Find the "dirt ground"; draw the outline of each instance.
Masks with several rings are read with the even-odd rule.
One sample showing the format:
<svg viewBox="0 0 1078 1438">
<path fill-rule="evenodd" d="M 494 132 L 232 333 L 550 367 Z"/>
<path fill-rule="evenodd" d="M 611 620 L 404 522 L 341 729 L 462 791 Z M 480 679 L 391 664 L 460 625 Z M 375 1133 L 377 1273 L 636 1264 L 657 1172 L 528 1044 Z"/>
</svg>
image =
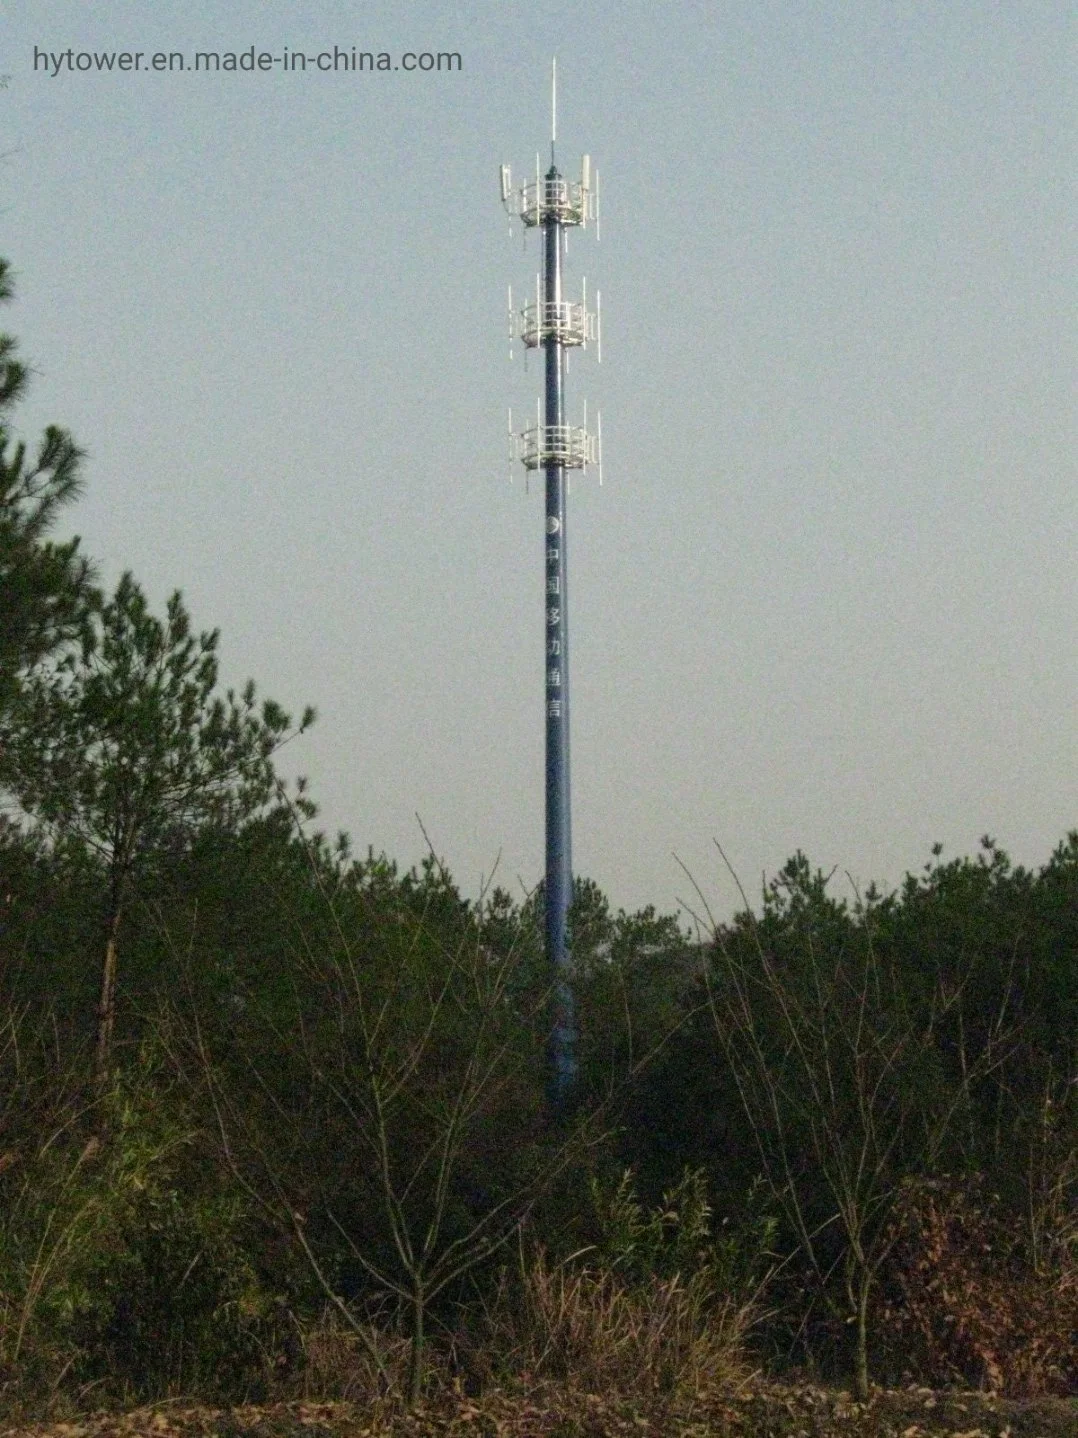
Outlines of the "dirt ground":
<svg viewBox="0 0 1078 1438">
<path fill-rule="evenodd" d="M 1078 1399 L 1012 1400 L 979 1393 L 933 1391 L 921 1388 L 875 1392 L 867 1404 L 857 1403 L 848 1392 L 805 1385 L 787 1385 L 758 1381 L 722 1402 L 693 1410 L 675 1412 L 558 1390 L 527 1394 L 494 1393 L 475 1400 L 461 1394 L 447 1394 L 409 1413 L 394 1411 L 375 1412 L 346 1403 L 296 1403 L 217 1409 L 175 1402 L 118 1413 L 102 1413 L 59 1421 L 12 1426 L 0 1420 L 0 1438 L 631 1438 L 842 1438 L 1078 1438 Z"/>
</svg>

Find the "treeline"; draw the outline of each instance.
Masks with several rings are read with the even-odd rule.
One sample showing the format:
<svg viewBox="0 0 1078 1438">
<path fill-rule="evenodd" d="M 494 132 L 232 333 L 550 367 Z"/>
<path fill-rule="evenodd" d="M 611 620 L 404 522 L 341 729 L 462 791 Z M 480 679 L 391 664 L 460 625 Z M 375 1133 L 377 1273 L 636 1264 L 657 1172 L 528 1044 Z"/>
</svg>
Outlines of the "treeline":
<svg viewBox="0 0 1078 1438">
<path fill-rule="evenodd" d="M 801 853 L 731 923 L 713 923 L 702 894 L 692 923 L 652 911 L 614 913 L 596 886 L 578 880 L 570 923 L 581 1064 L 571 1112 L 550 1113 L 546 1064 L 552 998 L 541 946 L 542 889 L 519 901 L 500 889 L 466 901 L 434 854 L 412 872 L 319 834 L 306 789 L 279 782 L 276 755 L 305 726 L 253 689 L 220 690 L 216 632 L 196 632 L 178 593 L 158 618 L 130 574 L 105 595 L 75 543 L 50 538 L 63 507 L 78 491 L 81 455 L 68 434 L 50 429 L 34 452 L 12 438 L 10 414 L 27 381 L 13 341 L 0 340 L 0 879 L 0 1393 L 9 1405 L 89 1404 L 181 1394 L 217 1399 L 332 1392 L 402 1402 L 449 1381 L 478 1393 L 497 1385 L 559 1383 L 634 1394 L 700 1397 L 731 1383 L 748 1363 L 874 1381 L 984 1384 L 1018 1393 L 1076 1391 L 1078 1123 L 1078 832 L 1036 873 L 1016 868 L 989 838 L 975 858 L 931 862 L 888 896 L 815 871 Z"/>
</svg>

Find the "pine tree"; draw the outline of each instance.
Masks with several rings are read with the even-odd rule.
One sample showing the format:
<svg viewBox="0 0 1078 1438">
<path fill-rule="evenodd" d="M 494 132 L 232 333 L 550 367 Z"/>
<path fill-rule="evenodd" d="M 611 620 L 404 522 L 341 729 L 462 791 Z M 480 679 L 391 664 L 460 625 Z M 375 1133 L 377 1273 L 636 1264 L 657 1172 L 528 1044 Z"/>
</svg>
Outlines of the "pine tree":
<svg viewBox="0 0 1078 1438">
<path fill-rule="evenodd" d="M 35 457 L 29 458 L 26 442 L 11 437 L 9 414 L 25 393 L 28 380 L 28 368 L 18 357 L 16 340 L 0 333 L 0 717 L 10 706 L 21 676 L 81 629 L 92 596 L 91 569 L 80 553 L 78 538 L 59 544 L 46 539 L 60 509 L 77 497 L 81 487 L 80 464 L 82 454 L 67 431 L 50 425 L 39 442 Z M 0 301 L 11 299 L 12 287 L 8 262 L 0 259 Z"/>
<path fill-rule="evenodd" d="M 0 784 L 17 797 L 24 810 L 56 839 L 75 840 L 99 857 L 105 877 L 104 930 L 94 1078 L 99 1089 L 106 1085 L 112 1064 L 120 929 L 140 877 L 205 825 L 239 826 L 271 802 L 278 786 L 271 758 L 295 731 L 288 715 L 273 700 L 257 705 L 254 685 L 217 695 L 219 631 L 194 633 L 179 592 L 170 597 L 164 622 L 151 614 L 142 591 L 129 573 L 123 576 L 114 594 L 86 626 L 81 645 L 39 667 L 23 682 L 10 714 L 8 743 L 0 753 Z M 313 710 L 306 710 L 298 729 L 313 723 Z"/>
</svg>

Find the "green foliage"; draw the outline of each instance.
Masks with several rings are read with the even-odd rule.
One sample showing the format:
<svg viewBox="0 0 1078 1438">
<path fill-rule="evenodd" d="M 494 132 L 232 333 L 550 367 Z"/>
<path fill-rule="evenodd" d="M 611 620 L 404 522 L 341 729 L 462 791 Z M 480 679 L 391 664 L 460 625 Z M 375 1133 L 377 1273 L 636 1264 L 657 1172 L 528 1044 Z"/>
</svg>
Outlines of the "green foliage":
<svg viewBox="0 0 1078 1438">
<path fill-rule="evenodd" d="M 243 1023 L 262 1033 L 229 1052 L 210 1053 L 200 1025 L 197 1044 L 230 1163 L 282 1227 L 290 1228 L 329 1300 L 360 1336 L 366 1333 L 365 1305 L 389 1294 L 412 1338 L 414 1359 L 408 1387 L 414 1400 L 423 1384 L 425 1327 L 439 1300 L 494 1254 L 516 1229 L 528 1202 L 539 1157 L 542 1061 L 532 1013 L 511 1002 L 516 956 L 511 946 L 500 954 L 486 944 L 482 907 L 472 912 L 437 861 L 401 877 L 384 862 L 344 863 L 321 873 L 316 857 L 313 873 L 322 908 L 316 926 L 295 931 L 291 962 L 295 985 L 290 1008 L 269 1012 L 253 992 Z"/>
<path fill-rule="evenodd" d="M 651 905 L 632 914 L 622 909 L 612 914 L 605 898 L 591 881 L 577 881 L 570 917 L 574 991 L 580 1035 L 581 1099 L 614 1104 L 621 1115 L 635 1102 L 641 1079 L 686 1019 L 687 998 L 700 969 L 700 954 L 673 916 L 658 916 Z"/>
<path fill-rule="evenodd" d="M 58 1105 L 26 1081 L 13 1085 L 35 1121 L 10 1134 L 0 1184 L 0 1366 L 20 1394 L 49 1390 L 65 1381 L 105 1397 L 148 1399 L 193 1390 L 230 1399 L 265 1390 L 280 1340 L 280 1273 L 273 1288 L 258 1265 L 259 1234 L 245 1199 L 199 1161 L 200 1136 L 183 1101 L 149 1049 L 144 1049 L 137 1069 L 128 1072 L 103 1101 L 111 1111 L 104 1138 L 88 1130 L 73 1087 Z"/>
<path fill-rule="evenodd" d="M 1067 1005 L 1078 847 L 1069 839 L 1040 874 L 1016 877 L 998 848 L 958 864 L 934 864 L 898 894 L 842 904 L 801 856 L 786 867 L 755 922 L 745 914 L 725 929 L 709 972 L 672 918 L 613 913 L 595 886 L 583 886 L 575 979 L 591 1096 L 631 1074 L 627 1102 L 609 1106 L 618 1128 L 568 1160 L 543 1110 L 546 972 L 529 911 L 502 893 L 469 905 L 435 859 L 405 874 L 382 855 L 353 860 L 346 844 L 299 837 L 287 806 L 272 804 L 235 821 L 227 804 L 182 835 L 163 827 L 126 926 L 128 973 L 147 1045 L 90 1107 L 77 1079 L 80 1031 L 67 1023 L 80 969 L 70 956 L 85 940 L 107 863 L 72 836 L 67 850 L 8 824 L 0 838 L 5 915 L 0 950 L 17 1035 L 0 1082 L 0 1355 L 9 1391 L 116 1397 L 342 1391 L 386 1395 L 443 1372 L 453 1351 L 474 1381 L 582 1382 L 652 1400 L 695 1402 L 714 1374 L 738 1373 L 753 1298 L 774 1310 L 752 1341 L 773 1355 L 850 1356 L 862 1297 L 880 1371 L 975 1380 L 995 1364 L 1005 1387 L 1064 1389 L 1076 1160 L 1071 1038 L 1048 1003 Z M 965 1093 L 975 1118 L 975 1142 L 1001 1154 L 984 1218 L 996 1258 L 975 1242 L 974 1198 L 950 1218 L 913 1217 L 904 1197 L 970 1149 Z M 991 1007 L 1005 995 L 1022 1043 L 997 1045 L 998 1068 L 974 1071 L 979 1043 L 1002 1034 Z M 744 1093 L 777 1102 L 782 1127 L 758 1134 L 745 1113 Z M 501 1269 L 505 1245 L 526 1217 L 519 1272 Z M 922 1140 L 950 1103 L 949 1141 L 930 1154 Z M 34 974 L 49 972 L 53 1007 L 26 1005 Z M 831 1075 L 815 1106 L 811 1063 Z M 723 1041 L 715 1012 L 746 1023 Z M 926 1252 L 947 1276 L 946 1291 L 932 1285 Z"/>
<path fill-rule="evenodd" d="M 707 1195 L 706 1176 L 700 1171 L 685 1173 L 677 1185 L 665 1193 L 660 1206 L 648 1210 L 635 1194 L 632 1171 L 626 1169 L 613 1192 L 605 1193 L 597 1177 L 592 1179 L 591 1192 L 601 1232 L 598 1252 L 604 1265 L 623 1274 L 629 1281 L 638 1282 L 652 1273 L 666 1278 L 675 1273 L 697 1271 L 711 1265 L 712 1211 Z"/>
<path fill-rule="evenodd" d="M 237 825 L 265 805 L 275 792 L 271 757 L 289 735 L 291 720 L 272 700 L 257 708 L 253 683 L 238 694 L 216 695 L 218 630 L 195 635 L 179 592 L 170 597 L 164 622 L 151 615 L 139 585 L 126 573 L 85 637 L 79 652 L 67 655 L 28 685 L 0 775 L 32 816 L 59 833 L 75 835 L 114 866 L 117 880 L 127 874 L 141 852 L 156 850 L 170 834 L 212 820 Z M 314 720 L 308 710 L 299 728 Z"/>
<path fill-rule="evenodd" d="M 21 674 L 80 632 L 93 597 L 90 566 L 79 554 L 77 538 L 60 545 L 46 538 L 62 508 L 76 498 L 81 488 L 80 465 L 82 455 L 69 434 L 54 425 L 47 428 L 31 460 L 25 442 L 12 439 L 7 415 L 24 394 L 30 373 L 19 357 L 15 340 L 5 334 L 0 335 L 0 595 L 0 717 L 13 700 Z M 12 292 L 9 262 L 0 259 L 0 302 L 10 299 Z"/>
<path fill-rule="evenodd" d="M 767 1203 L 764 1184 L 754 1181 L 740 1206 L 740 1211 L 715 1225 L 707 1177 L 703 1170 L 685 1170 L 677 1184 L 663 1193 L 660 1204 L 649 1207 L 637 1196 L 632 1170 L 625 1170 L 615 1187 L 606 1189 L 597 1177 L 591 1179 L 591 1197 L 600 1230 L 595 1250 L 599 1264 L 633 1285 L 651 1280 L 693 1275 L 710 1285 L 714 1292 L 741 1304 L 754 1305 L 775 1263 L 778 1220 Z"/>
<path fill-rule="evenodd" d="M 78 1048 L 93 1032 L 94 974 L 88 958 L 99 950 L 102 870 L 92 855 L 79 845 L 51 845 L 37 827 L 17 824 L 0 816 L 0 1003 L 55 1022 L 64 1048 Z"/>
<path fill-rule="evenodd" d="M 136 879 L 167 863 L 202 826 L 238 827 L 267 806 L 277 789 L 272 756 L 291 735 L 291 718 L 270 699 L 257 708 L 254 684 L 218 696 L 217 630 L 195 635 L 178 591 L 169 600 L 164 622 L 151 614 L 139 586 L 127 573 L 83 634 L 81 646 L 31 674 L 13 706 L 8 741 L 0 751 L 0 785 L 15 795 L 25 812 L 60 844 L 81 845 L 98 859 L 103 869 L 102 913 L 104 937 L 94 1074 L 99 1087 L 105 1085 L 111 1064 L 116 1005 L 119 932 Z M 313 710 L 305 712 L 299 730 L 313 722 Z"/>
<path fill-rule="evenodd" d="M 759 925 L 749 917 L 729 933 L 717 934 L 711 997 L 715 1022 L 771 1192 L 783 1208 L 821 1305 L 855 1334 L 855 1380 L 861 1398 L 868 1392 L 870 1298 L 893 1240 L 889 1223 L 904 1181 L 912 1173 L 934 1173 L 953 1145 L 956 1131 L 976 1106 L 981 1086 L 1005 1058 L 1014 1040 L 1007 992 L 997 994 L 998 1009 L 980 1010 L 980 1023 L 969 1023 L 967 997 L 974 986 L 983 949 L 918 952 L 916 968 L 904 962 L 906 950 L 879 940 L 881 906 L 874 895 L 851 911 L 826 894 L 827 880 L 798 855 L 772 887 Z M 957 1032 L 960 1050 L 957 1066 L 949 1055 Z"/>
<path fill-rule="evenodd" d="M 77 544 L 49 538 L 81 484 L 81 453 L 68 433 L 50 426 L 35 449 L 17 441 L 9 418 L 28 382 L 14 339 L 0 335 L 0 789 L 22 812 L 0 817 L 0 1391 L 42 1399 L 257 1395 L 286 1382 L 297 1392 L 420 1393 L 431 1331 L 443 1367 L 481 1333 L 470 1371 L 690 1403 L 736 1378 L 751 1304 L 770 1280 L 772 1353 L 841 1353 L 866 1391 L 871 1323 L 891 1372 L 1034 1391 L 1073 1388 L 1078 1092 L 1078 830 L 1034 873 L 1018 868 L 989 836 L 974 858 L 932 858 L 895 893 L 836 896 L 833 881 L 798 850 L 746 909 L 701 946 L 673 916 L 613 909 L 596 884 L 577 878 L 570 920 L 573 993 L 580 1030 L 579 1108 L 567 1125 L 551 1123 L 543 1098 L 552 986 L 542 949 L 542 884 L 520 905 L 499 889 L 471 904 L 432 854 L 417 870 L 298 829 L 315 811 L 301 784 L 288 801 L 273 768 L 278 748 L 303 727 L 253 689 L 219 691 L 218 631 L 196 632 L 178 592 L 158 618 L 130 573 L 104 599 Z M 522 1263 L 510 1274 L 503 1255 L 519 1233 Z M 0 301 L 11 297 L 10 269 L 0 261 Z M 95 1085 L 84 1073 L 96 1022 Z M 112 1044 L 122 971 L 121 1043 Z"/>
</svg>

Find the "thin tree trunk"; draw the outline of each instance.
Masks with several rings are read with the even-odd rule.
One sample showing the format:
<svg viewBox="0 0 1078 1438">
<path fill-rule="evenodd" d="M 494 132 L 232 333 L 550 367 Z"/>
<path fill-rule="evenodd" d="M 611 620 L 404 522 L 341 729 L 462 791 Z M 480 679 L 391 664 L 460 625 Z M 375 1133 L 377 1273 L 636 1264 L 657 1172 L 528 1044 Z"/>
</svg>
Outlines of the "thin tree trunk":
<svg viewBox="0 0 1078 1438">
<path fill-rule="evenodd" d="M 424 1363 L 424 1323 L 425 1297 L 421 1290 L 413 1293 L 413 1337 L 409 1373 L 409 1404 L 414 1406 L 418 1402 L 422 1392 Z"/>
<path fill-rule="evenodd" d="M 118 895 L 111 906 L 106 926 L 106 942 L 102 966 L 100 995 L 97 1013 L 97 1030 L 94 1069 L 94 1083 L 99 1094 L 106 1088 L 111 1067 L 116 1000 L 117 944 L 121 912 L 121 903 Z"/>
<path fill-rule="evenodd" d="M 868 1360 L 867 1317 L 871 1283 L 867 1275 L 862 1274 L 859 1288 L 857 1312 L 857 1325 L 855 1387 L 858 1401 L 867 1401 L 869 1394 L 869 1373 Z"/>
</svg>

